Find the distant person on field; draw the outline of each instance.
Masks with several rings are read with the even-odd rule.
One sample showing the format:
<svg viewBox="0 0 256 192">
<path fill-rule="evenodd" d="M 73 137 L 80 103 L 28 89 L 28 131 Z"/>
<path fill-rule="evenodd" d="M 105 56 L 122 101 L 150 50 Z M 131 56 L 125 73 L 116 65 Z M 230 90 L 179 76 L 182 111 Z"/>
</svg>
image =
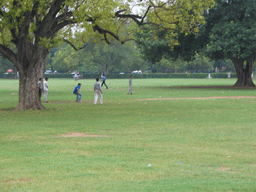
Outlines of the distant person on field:
<svg viewBox="0 0 256 192">
<path fill-rule="evenodd" d="M 47 99 L 48 95 L 48 78 L 45 78 L 45 80 L 43 84 L 44 96 L 44 102 L 48 103 Z"/>
<path fill-rule="evenodd" d="M 74 80 L 77 81 L 78 80 L 78 76 L 76 72 L 74 75 Z"/>
<path fill-rule="evenodd" d="M 39 100 L 41 103 L 41 97 L 43 90 L 43 79 L 41 78 L 40 77 L 38 82 L 39 94 Z"/>
<path fill-rule="evenodd" d="M 94 104 L 97 104 L 98 98 L 99 97 L 100 98 L 99 102 L 101 103 L 99 104 L 103 104 L 103 100 L 102 91 L 101 84 L 99 82 L 99 78 L 96 78 L 96 83 L 94 85 L 94 94 L 95 92 L 94 97 Z"/>
<path fill-rule="evenodd" d="M 133 75 L 132 75 L 129 80 L 129 89 L 127 94 L 129 95 L 130 93 L 132 96 L 132 90 L 133 88 L 132 83 Z"/>
<path fill-rule="evenodd" d="M 108 89 L 108 87 L 105 82 L 106 80 L 106 76 L 105 78 L 104 74 L 101 75 L 102 81 L 101 79 L 102 83 L 101 86 L 102 88 L 103 84 L 107 87 L 105 88 Z"/>
<path fill-rule="evenodd" d="M 73 93 L 76 95 L 77 95 L 76 102 L 80 102 L 82 97 L 82 94 L 80 93 L 81 83 L 78 83 L 78 84 L 74 89 Z"/>
</svg>

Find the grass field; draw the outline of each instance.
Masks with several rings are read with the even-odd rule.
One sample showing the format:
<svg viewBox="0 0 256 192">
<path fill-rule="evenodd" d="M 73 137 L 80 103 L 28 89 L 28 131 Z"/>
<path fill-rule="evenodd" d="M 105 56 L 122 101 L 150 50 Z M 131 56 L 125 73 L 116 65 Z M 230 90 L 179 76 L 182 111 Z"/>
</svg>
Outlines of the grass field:
<svg viewBox="0 0 256 192">
<path fill-rule="evenodd" d="M 128 87 L 128 80 L 107 80 L 108 90 L 104 88 L 103 93 L 104 101 L 103 105 L 93 105 L 93 88 L 94 80 L 79 80 L 82 84 L 81 90 L 83 103 L 74 103 L 75 97 L 72 92 L 78 82 L 71 80 L 49 79 L 49 103 L 45 103 L 46 110 L 15 111 L 18 99 L 18 80 L 1 80 L 0 85 L 0 191 L 120 191 L 256 191 L 256 140 L 255 135 L 256 97 L 234 99 L 234 96 L 256 96 L 256 89 L 234 89 L 228 86 L 235 84 L 235 79 L 133 79 L 134 95 L 127 95 Z M 199 97 L 212 97 L 209 99 L 190 99 Z M 217 86 L 226 86 L 221 88 Z"/>
</svg>

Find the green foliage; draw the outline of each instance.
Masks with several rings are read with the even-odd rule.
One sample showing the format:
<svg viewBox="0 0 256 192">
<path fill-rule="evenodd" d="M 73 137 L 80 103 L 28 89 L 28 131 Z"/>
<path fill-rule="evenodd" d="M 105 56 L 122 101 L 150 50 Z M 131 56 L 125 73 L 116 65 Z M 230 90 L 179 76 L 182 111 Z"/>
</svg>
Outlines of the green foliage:
<svg viewBox="0 0 256 192">
<path fill-rule="evenodd" d="M 202 55 L 203 54 L 198 54 L 196 53 L 194 60 L 188 62 L 186 70 L 191 71 L 204 72 L 208 71 L 209 72 L 213 71 L 213 61 L 212 61 L 208 58 Z"/>
<path fill-rule="evenodd" d="M 125 20 L 130 17 L 139 24 L 143 24 L 144 20 L 140 16 L 134 17 L 130 16 L 131 7 L 129 1 L 125 2 L 121 0 L 90 0 L 85 2 L 73 0 L 67 1 L 62 1 L 55 3 L 51 0 L 44 0 L 36 1 L 28 0 L 20 2 L 12 0 L 8 1 L 3 0 L 0 4 L 2 17 L 0 21 L 1 38 L 0 43 L 6 46 L 11 45 L 15 33 L 18 34 L 24 32 L 22 27 L 29 27 L 26 36 L 27 40 L 32 41 L 34 38 L 46 47 L 50 48 L 55 45 L 64 38 L 77 45 L 78 47 L 91 38 L 98 40 L 104 36 L 105 40 L 114 38 L 119 40 L 119 32 L 129 28 L 130 23 Z M 201 15 L 202 11 L 212 6 L 215 0 L 195 0 L 192 2 L 189 0 L 181 0 L 176 2 L 146 1 L 141 2 L 135 6 L 139 7 L 142 15 L 146 14 L 146 19 L 148 23 L 152 23 L 161 28 L 171 30 L 166 35 L 171 42 L 175 43 L 176 32 L 174 30 L 179 29 L 186 33 L 198 31 L 198 24 L 203 23 L 204 19 Z M 56 31 L 51 35 L 44 32 L 49 29 L 47 20 L 54 19 L 52 24 L 62 24 L 57 28 L 51 28 Z M 37 31 L 41 29 L 41 35 L 37 36 Z M 55 14 L 49 11 L 55 9 Z M 119 18 L 119 20 L 112 19 L 115 17 Z M 123 42 L 128 39 L 122 39 Z M 127 35 L 131 35 L 128 31 Z M 120 12 L 116 11 L 124 10 Z"/>
<path fill-rule="evenodd" d="M 186 65 L 187 65 L 186 61 L 191 61 L 196 59 L 196 52 L 201 52 L 202 44 L 205 43 L 203 38 L 197 38 L 196 34 L 185 34 L 178 30 L 178 38 L 177 36 L 178 45 L 173 46 L 168 43 L 165 38 L 165 34 L 167 33 L 167 30 L 158 32 L 156 28 L 145 28 L 142 33 L 137 33 L 137 37 L 140 41 L 138 44 L 140 48 L 144 58 L 154 64 L 159 64 L 168 68 L 168 66 L 176 70 L 180 69 L 181 70 L 186 71 Z M 163 58 L 168 60 L 161 61 Z M 210 67 L 206 66 L 205 68 Z M 170 62 L 166 61 L 169 60 Z"/>
<path fill-rule="evenodd" d="M 81 72 L 88 72 L 92 73 L 99 72 L 111 73 L 116 72 L 129 72 L 135 70 L 143 70 L 147 69 L 147 62 L 142 59 L 139 51 L 135 44 L 131 42 L 123 45 L 114 41 L 110 46 L 103 43 L 97 44 L 90 42 L 83 50 L 76 51 L 66 44 L 62 48 L 58 48 L 58 50 L 52 58 L 52 63 L 51 67 L 55 70 L 57 70 L 60 72 L 68 72 L 72 70 L 77 70 Z"/>
<path fill-rule="evenodd" d="M 255 55 L 256 43 L 256 13 L 255 15 L 256 2 L 255 0 L 233 1 L 228 1 L 216 0 L 216 6 L 208 11 L 210 12 L 205 15 L 207 23 L 204 29 L 202 29 L 202 33 L 208 34 L 209 38 L 205 43 L 208 43 L 207 48 L 208 53 L 212 58 L 217 59 L 229 58 L 234 57 L 246 60 L 253 55 Z"/>
</svg>

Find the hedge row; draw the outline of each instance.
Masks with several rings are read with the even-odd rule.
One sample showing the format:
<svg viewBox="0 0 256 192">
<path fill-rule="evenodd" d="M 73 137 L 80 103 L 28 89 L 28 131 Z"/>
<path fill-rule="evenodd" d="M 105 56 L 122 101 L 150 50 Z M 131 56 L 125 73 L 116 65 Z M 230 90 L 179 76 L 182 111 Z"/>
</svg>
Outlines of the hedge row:
<svg viewBox="0 0 256 192">
<path fill-rule="evenodd" d="M 8 74 L 0 73 L 0 78 L 10 79 L 14 79 L 15 78 L 15 74 Z"/>
<path fill-rule="evenodd" d="M 133 74 L 134 78 L 180 78 L 209 78 L 209 74 L 207 73 L 150 73 L 148 74 Z M 105 76 L 109 79 L 125 79 L 130 78 L 130 77 L 132 74 L 125 73 L 127 74 L 108 74 Z M 49 78 L 73 78 L 73 75 L 71 74 L 46 74 L 45 73 L 44 78 L 48 77 Z M 81 73 L 81 79 L 94 79 L 98 77 L 99 77 L 99 79 L 101 74 L 86 74 Z M 226 73 L 211 73 L 211 78 L 228 78 L 228 74 Z M 8 74 L 0 73 L 0 78 L 6 78 L 11 79 L 15 78 L 15 75 L 13 74 Z M 232 78 L 236 78 L 236 74 L 234 73 L 233 73 L 229 75 Z"/>
</svg>

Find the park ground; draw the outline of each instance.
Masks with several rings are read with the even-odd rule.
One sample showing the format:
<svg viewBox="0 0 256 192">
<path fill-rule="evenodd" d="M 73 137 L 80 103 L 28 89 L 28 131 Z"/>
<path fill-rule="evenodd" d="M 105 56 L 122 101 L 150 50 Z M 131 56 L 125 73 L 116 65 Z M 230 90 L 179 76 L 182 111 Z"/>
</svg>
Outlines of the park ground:
<svg viewBox="0 0 256 192">
<path fill-rule="evenodd" d="M 18 97 L 18 80 L 0 80 L 0 187 L 1 191 L 153 191 L 256 191 L 256 142 L 255 138 L 256 89 L 238 89 L 232 87 L 236 79 L 133 79 L 134 95 L 127 95 L 128 87 L 128 79 L 109 79 L 106 82 L 110 89 L 103 88 L 104 105 L 93 105 L 93 88 L 94 80 L 49 79 L 49 103 L 44 103 L 46 110 L 36 110 L 18 111 L 14 110 L 17 105 Z M 71 93 L 78 82 L 82 83 L 81 92 L 83 96 L 81 103 L 74 102 L 76 97 Z"/>
</svg>

